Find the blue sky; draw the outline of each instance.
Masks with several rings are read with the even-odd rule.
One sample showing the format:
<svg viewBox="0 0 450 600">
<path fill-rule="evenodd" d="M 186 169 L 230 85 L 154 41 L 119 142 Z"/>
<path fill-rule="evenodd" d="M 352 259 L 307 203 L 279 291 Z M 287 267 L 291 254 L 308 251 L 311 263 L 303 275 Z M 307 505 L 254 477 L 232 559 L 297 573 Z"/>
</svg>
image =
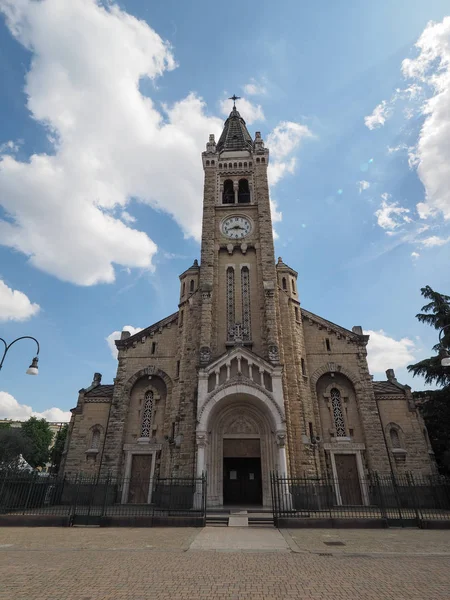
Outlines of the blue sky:
<svg viewBox="0 0 450 600">
<path fill-rule="evenodd" d="M 151 3 L 138 0 L 124 2 L 0 0 L 0 113 L 3 117 L 0 132 L 0 336 L 9 341 L 20 335 L 34 335 L 41 343 L 39 378 L 23 375 L 35 351 L 31 342 L 19 342 L 8 355 L 0 377 L 0 417 L 26 418 L 33 411 L 58 421 L 76 404 L 77 390 L 91 383 L 93 371 L 101 371 L 104 383 L 113 381 L 115 364 L 107 338 L 127 326 L 143 328 L 177 310 L 178 275 L 198 257 L 202 190 L 201 154 L 210 132 L 218 133 L 231 104 L 225 99 L 234 92 L 244 98 L 237 104 L 252 133 L 260 130 L 271 152 L 271 195 L 275 205 L 276 254 L 298 271 L 302 306 L 348 328 L 359 324 L 372 335 L 369 350 L 371 372 L 380 379 L 387 368 L 394 367 L 400 380 L 420 390 L 424 383 L 407 375 L 405 365 L 429 355 L 437 335 L 413 317 L 423 304 L 419 289 L 427 284 L 444 293 L 449 291 L 450 187 L 450 117 L 450 21 L 447 1 L 414 2 L 385 0 L 374 3 L 321 1 L 309 4 L 292 1 L 248 3 L 231 0 L 223 6 L 204 1 Z"/>
</svg>

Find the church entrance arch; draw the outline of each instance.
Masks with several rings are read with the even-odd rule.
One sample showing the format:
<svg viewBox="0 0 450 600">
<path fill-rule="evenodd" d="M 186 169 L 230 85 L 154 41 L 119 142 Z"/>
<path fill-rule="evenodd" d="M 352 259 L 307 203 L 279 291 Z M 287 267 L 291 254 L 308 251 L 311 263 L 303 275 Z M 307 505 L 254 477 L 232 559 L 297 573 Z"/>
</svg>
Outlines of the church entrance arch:
<svg viewBox="0 0 450 600">
<path fill-rule="evenodd" d="M 203 468 L 208 473 L 208 506 L 232 505 L 236 506 L 253 505 L 271 506 L 270 479 L 270 472 L 274 470 L 282 470 L 285 463 L 284 447 L 284 436 L 280 429 L 281 423 L 276 421 L 265 403 L 251 394 L 239 393 L 232 393 L 221 398 L 207 414 L 207 418 L 200 422 L 199 426 L 204 428 L 197 431 L 197 442 L 204 447 L 199 449 L 199 461 L 203 460 Z"/>
</svg>

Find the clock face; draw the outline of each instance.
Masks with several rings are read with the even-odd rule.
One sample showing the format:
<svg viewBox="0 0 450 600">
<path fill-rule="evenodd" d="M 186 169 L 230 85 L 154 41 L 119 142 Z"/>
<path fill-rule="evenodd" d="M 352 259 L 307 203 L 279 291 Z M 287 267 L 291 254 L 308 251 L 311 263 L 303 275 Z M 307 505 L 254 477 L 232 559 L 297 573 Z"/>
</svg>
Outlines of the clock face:
<svg viewBox="0 0 450 600">
<path fill-rule="evenodd" d="M 245 217 L 241 216 L 232 216 L 225 219 L 222 223 L 221 227 L 222 233 L 226 236 L 231 239 L 242 239 L 250 233 L 251 229 L 251 224 L 250 220 Z"/>
</svg>

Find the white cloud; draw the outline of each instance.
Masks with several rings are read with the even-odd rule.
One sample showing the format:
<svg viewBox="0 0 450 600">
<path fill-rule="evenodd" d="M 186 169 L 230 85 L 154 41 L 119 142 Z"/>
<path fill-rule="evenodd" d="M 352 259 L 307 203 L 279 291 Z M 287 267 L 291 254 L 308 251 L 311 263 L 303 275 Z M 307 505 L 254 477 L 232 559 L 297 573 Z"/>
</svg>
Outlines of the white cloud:
<svg viewBox="0 0 450 600">
<path fill-rule="evenodd" d="M 424 83 L 432 89 L 434 94 L 425 104 L 423 113 L 426 117 L 421 129 L 417 146 L 417 171 L 426 191 L 426 201 L 427 211 L 421 206 L 421 218 L 426 218 L 436 211 L 441 212 L 445 219 L 450 219 L 450 171 L 448 166 L 450 162 L 450 113 L 448 109 L 450 105 L 450 17 L 445 17 L 441 23 L 429 23 L 416 44 L 419 53 L 415 59 L 405 59 L 402 64 L 402 70 L 405 77 L 410 78 L 417 83 Z"/>
<path fill-rule="evenodd" d="M 370 182 L 363 180 L 358 182 L 359 192 L 360 193 L 370 187 Z"/>
<path fill-rule="evenodd" d="M 129 227 L 119 219 L 131 197 L 172 215 L 187 236 L 200 237 L 202 172 L 199 167 L 200 154 L 210 133 L 219 134 L 222 121 L 205 115 L 205 104 L 192 93 L 172 106 L 163 106 L 159 112 L 152 100 L 140 94 L 139 83 L 144 78 L 152 80 L 176 66 L 170 47 L 145 23 L 122 11 L 115 4 L 101 5 L 93 0 L 80 0 L 75 2 L 16 0 L 0 0 L 0 10 L 5 14 L 8 27 L 18 41 L 33 53 L 30 69 L 26 76 L 27 105 L 34 119 L 45 127 L 53 147 L 53 153 L 34 155 L 24 163 L 6 154 L 0 159 L 0 201 L 11 219 L 0 221 L 0 242 L 27 255 L 34 266 L 60 278 L 83 285 L 114 281 L 114 265 L 126 268 L 151 268 L 156 246 L 145 233 Z"/>
<path fill-rule="evenodd" d="M 115 340 L 119 340 L 121 336 L 121 331 L 114 331 L 109 335 L 105 338 L 110 349 L 112 355 L 114 359 L 117 359 L 118 352 L 115 344 Z M 129 326 L 131 325 L 127 325 L 122 328 L 122 331 L 128 331 L 132 335 L 140 331 L 144 328 Z"/>
<path fill-rule="evenodd" d="M 130 224 L 136 222 L 136 218 L 131 215 L 126 211 L 122 211 L 121 216 L 122 220 L 126 223 Z"/>
<path fill-rule="evenodd" d="M 394 339 L 381 330 L 375 331 L 369 330 L 363 332 L 370 337 L 367 348 L 369 368 L 372 373 L 384 373 L 387 369 L 391 368 L 395 369 L 404 367 L 415 360 L 415 354 L 416 347 L 414 342 L 406 337 L 399 340 Z"/>
<path fill-rule="evenodd" d="M 282 220 L 282 213 L 279 209 L 277 201 L 275 199 L 271 198 L 270 200 L 271 216 L 273 228 L 273 235 L 275 240 L 279 238 L 278 234 L 275 229 L 274 227 L 275 223 L 281 222 Z"/>
<path fill-rule="evenodd" d="M 250 82 L 244 85 L 243 88 L 244 92 L 248 95 L 264 95 L 268 92 L 264 84 L 260 82 L 253 78 L 251 78 Z"/>
<path fill-rule="evenodd" d="M 244 98 L 238 100 L 237 108 L 240 114 L 249 126 L 256 121 L 265 121 L 265 116 L 262 108 L 259 104 L 257 105 L 252 103 Z M 233 101 L 228 98 L 224 98 L 220 103 L 220 109 L 222 114 L 227 118 L 233 107 Z"/>
<path fill-rule="evenodd" d="M 420 257 L 420 253 L 415 252 L 414 250 L 411 254 L 411 257 L 414 259 L 412 260 L 417 259 Z"/>
<path fill-rule="evenodd" d="M 450 241 L 450 237 L 448 238 L 442 238 L 438 236 L 431 236 L 429 237 L 424 239 L 419 242 L 425 247 L 432 247 L 441 246 L 446 244 Z"/>
<path fill-rule="evenodd" d="M 0 280 L 0 321 L 25 321 L 38 313 L 40 309 L 39 305 L 31 302 L 27 296 L 23 292 L 9 288 L 4 281 Z"/>
<path fill-rule="evenodd" d="M 65 422 L 70 421 L 71 415 L 70 411 L 63 411 L 62 409 L 55 407 L 39 412 L 33 411 L 32 407 L 24 404 L 20 404 L 12 395 L 4 391 L 0 391 L 0 418 L 4 418 L 23 421 L 28 419 L 32 416 L 36 416 L 38 418 L 43 418 L 48 421 L 59 422 Z"/>
<path fill-rule="evenodd" d="M 21 142 L 15 142 L 11 140 L 8 141 L 2 144 L 0 144 L 0 155 L 9 153 L 13 154 L 19 151 L 20 145 Z"/>
<path fill-rule="evenodd" d="M 271 157 L 268 169 L 268 176 L 270 185 L 275 186 L 278 181 L 287 173 L 294 173 L 296 165 L 296 158 L 291 156 L 298 148 L 300 144 L 304 139 L 314 137 L 308 126 L 293 122 L 284 121 L 278 124 L 268 136 L 266 142 L 270 150 Z"/>
<path fill-rule="evenodd" d="M 378 106 L 376 106 L 371 115 L 365 117 L 364 121 L 366 126 L 371 130 L 383 126 L 391 114 L 392 113 L 392 109 L 390 105 L 387 101 L 383 100 Z"/>
<path fill-rule="evenodd" d="M 407 215 L 410 211 L 406 208 L 398 206 L 398 202 L 389 203 L 388 200 L 390 198 L 389 194 L 381 194 L 382 200 L 380 208 L 374 213 L 377 218 L 378 225 L 384 229 L 392 231 L 406 221 L 408 223 L 412 221 Z"/>
</svg>

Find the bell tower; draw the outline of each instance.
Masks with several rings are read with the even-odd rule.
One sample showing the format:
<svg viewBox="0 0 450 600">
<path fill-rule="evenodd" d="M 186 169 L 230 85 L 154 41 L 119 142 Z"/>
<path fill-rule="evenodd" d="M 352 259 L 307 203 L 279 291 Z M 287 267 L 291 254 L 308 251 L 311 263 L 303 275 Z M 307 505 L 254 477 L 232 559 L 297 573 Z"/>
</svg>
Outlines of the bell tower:
<svg viewBox="0 0 450 600">
<path fill-rule="evenodd" d="M 233 95 L 234 104 L 218 142 L 211 135 L 202 156 L 205 177 L 204 185 L 200 286 L 201 301 L 200 363 L 205 365 L 234 346 L 241 345 L 275 365 L 279 363 L 279 348 L 276 312 L 277 279 L 274 256 L 274 249 L 267 174 L 269 155 L 259 132 L 252 138 L 235 104 L 237 97 Z"/>
</svg>

